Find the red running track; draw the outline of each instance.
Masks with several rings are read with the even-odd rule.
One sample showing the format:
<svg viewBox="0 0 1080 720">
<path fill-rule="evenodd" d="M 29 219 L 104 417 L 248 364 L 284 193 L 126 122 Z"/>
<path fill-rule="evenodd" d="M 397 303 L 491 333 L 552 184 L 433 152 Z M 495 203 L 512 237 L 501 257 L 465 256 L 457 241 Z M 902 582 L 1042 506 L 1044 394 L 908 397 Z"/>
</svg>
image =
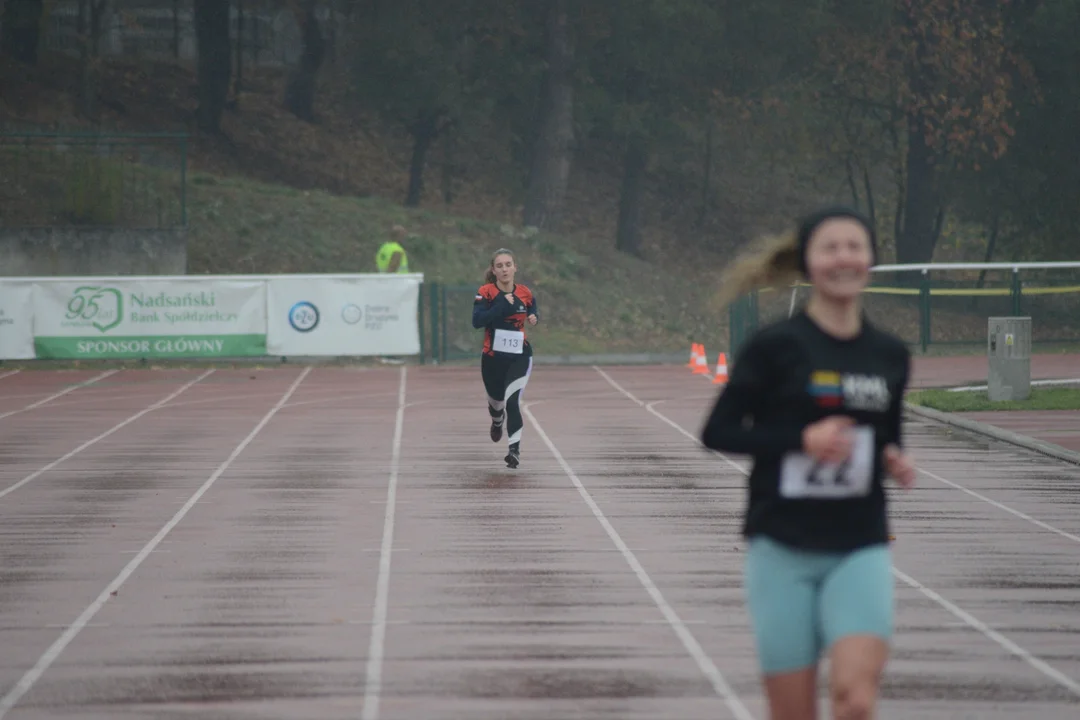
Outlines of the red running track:
<svg viewBox="0 0 1080 720">
<path fill-rule="evenodd" d="M 693 439 L 716 389 L 679 368 L 537 368 L 528 387 L 522 468 L 502 468 L 504 445 L 489 442 L 483 392 L 476 369 L 410 368 L 120 371 L 79 388 L 100 373 L 27 372 L 0 380 L 0 420 L 0 718 L 476 718 L 765 718 L 741 591 L 742 541 L 737 537 L 745 461 L 707 454 Z M 907 430 L 922 473 L 919 489 L 894 497 L 898 635 L 883 694 L 882 718 L 1074 718 L 1080 710 L 1080 585 L 1075 571 L 1080 542 L 1080 469 L 914 419 Z"/>
</svg>

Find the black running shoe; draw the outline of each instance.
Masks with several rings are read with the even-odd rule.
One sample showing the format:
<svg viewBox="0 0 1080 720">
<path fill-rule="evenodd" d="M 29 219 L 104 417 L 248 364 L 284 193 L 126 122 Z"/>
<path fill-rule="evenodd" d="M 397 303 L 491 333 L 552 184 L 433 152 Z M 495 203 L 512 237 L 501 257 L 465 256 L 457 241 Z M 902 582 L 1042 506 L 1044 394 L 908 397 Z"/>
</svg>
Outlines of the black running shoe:
<svg viewBox="0 0 1080 720">
<path fill-rule="evenodd" d="M 512 469 L 519 467 L 520 457 L 520 453 L 518 445 L 512 445 L 507 455 L 504 459 L 508 467 Z"/>
<path fill-rule="evenodd" d="M 503 424 L 501 423 L 497 424 L 493 421 L 490 428 L 490 437 L 493 442 L 497 442 L 501 440 L 503 433 Z"/>
</svg>

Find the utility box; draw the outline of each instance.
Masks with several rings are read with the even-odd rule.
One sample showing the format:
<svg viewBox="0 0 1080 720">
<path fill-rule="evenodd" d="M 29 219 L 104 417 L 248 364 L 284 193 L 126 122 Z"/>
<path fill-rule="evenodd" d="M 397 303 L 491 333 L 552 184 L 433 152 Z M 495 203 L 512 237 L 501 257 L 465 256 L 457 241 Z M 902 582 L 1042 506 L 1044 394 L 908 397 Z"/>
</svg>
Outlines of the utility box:
<svg viewBox="0 0 1080 720">
<path fill-rule="evenodd" d="M 988 400 L 995 401 L 1023 400 L 1029 398 L 1031 383 L 1030 363 L 1031 353 L 1031 317 L 990 317 L 988 324 Z"/>
</svg>

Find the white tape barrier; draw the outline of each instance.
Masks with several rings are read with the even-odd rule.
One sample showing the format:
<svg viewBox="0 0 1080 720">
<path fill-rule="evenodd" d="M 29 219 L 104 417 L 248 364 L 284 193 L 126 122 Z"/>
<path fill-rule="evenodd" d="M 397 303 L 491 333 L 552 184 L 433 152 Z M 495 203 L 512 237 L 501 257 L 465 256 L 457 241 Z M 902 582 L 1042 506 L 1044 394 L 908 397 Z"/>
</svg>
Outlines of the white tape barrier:
<svg viewBox="0 0 1080 720">
<path fill-rule="evenodd" d="M 418 354 L 421 340 L 417 314 L 422 274 L 361 275 L 191 276 L 124 278 L 0 278 L 0 359 L 82 359 L 233 357 L 275 355 L 324 356 L 405 355 Z"/>
</svg>

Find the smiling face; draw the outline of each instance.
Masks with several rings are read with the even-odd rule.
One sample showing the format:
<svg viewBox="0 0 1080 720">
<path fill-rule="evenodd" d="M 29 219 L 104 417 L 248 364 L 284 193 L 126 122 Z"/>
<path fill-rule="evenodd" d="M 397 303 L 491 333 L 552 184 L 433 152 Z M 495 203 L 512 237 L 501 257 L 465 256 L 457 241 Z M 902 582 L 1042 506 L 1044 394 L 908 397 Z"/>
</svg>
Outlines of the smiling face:
<svg viewBox="0 0 1080 720">
<path fill-rule="evenodd" d="M 864 226 L 856 220 L 845 218 L 834 218 L 823 222 L 816 228 L 807 245 L 806 260 L 809 278 L 816 291 L 825 297 L 835 301 L 846 302 L 856 299 L 869 282 L 869 272 L 874 260 L 869 234 Z"/>
<path fill-rule="evenodd" d="M 499 254 L 494 257 L 492 261 L 492 269 L 498 282 L 504 285 L 510 285 L 513 283 L 516 271 L 516 267 L 513 257 L 508 254 Z"/>
</svg>

